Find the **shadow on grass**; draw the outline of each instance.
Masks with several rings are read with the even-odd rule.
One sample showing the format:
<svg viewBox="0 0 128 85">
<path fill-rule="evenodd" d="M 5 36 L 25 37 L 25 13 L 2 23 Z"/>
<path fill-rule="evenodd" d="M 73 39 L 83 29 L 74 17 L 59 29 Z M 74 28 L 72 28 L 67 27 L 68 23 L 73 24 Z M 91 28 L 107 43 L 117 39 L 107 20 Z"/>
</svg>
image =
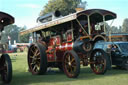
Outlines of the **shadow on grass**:
<svg viewBox="0 0 128 85">
<path fill-rule="evenodd" d="M 40 83 L 55 83 L 60 82 L 75 81 L 84 80 L 88 80 L 105 77 L 118 75 L 121 74 L 128 74 L 128 71 L 122 70 L 116 70 L 114 69 L 107 71 L 108 72 L 103 75 L 97 75 L 93 73 L 89 67 L 85 68 L 81 68 L 81 71 L 79 76 L 77 77 L 79 78 L 68 78 L 64 73 L 60 72 L 57 70 L 56 69 L 54 73 L 52 72 L 53 73 L 48 73 L 45 75 L 32 75 L 31 73 L 27 72 L 13 71 L 15 72 L 13 76 L 13 81 L 12 79 L 11 85 L 24 85 Z"/>
</svg>

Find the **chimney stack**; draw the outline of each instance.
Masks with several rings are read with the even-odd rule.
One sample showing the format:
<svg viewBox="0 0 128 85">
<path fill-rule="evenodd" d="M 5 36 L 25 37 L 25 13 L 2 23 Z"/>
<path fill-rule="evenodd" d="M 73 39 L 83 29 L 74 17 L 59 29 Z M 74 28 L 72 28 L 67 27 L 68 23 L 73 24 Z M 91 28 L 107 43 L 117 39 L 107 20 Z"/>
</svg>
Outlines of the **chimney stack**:
<svg viewBox="0 0 128 85">
<path fill-rule="evenodd" d="M 80 0 L 80 2 L 77 6 L 77 8 L 75 8 L 76 12 L 82 11 L 85 10 L 86 6 L 87 6 L 87 2 L 85 1 L 83 2 Z"/>
<path fill-rule="evenodd" d="M 78 7 L 74 9 L 77 11 L 75 12 L 83 11 L 85 9 L 83 8 Z"/>
</svg>

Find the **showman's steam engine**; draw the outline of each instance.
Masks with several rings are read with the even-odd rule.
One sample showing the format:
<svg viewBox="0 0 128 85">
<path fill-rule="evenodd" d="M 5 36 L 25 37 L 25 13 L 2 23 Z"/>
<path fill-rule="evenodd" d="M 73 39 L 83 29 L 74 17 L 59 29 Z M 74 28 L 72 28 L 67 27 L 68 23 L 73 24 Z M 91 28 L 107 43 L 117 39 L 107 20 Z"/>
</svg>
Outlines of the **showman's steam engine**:
<svg viewBox="0 0 128 85">
<path fill-rule="evenodd" d="M 90 66 L 93 72 L 97 74 L 103 74 L 109 69 L 111 65 L 111 61 L 107 54 L 102 50 L 101 49 L 97 49 L 93 50 L 93 46 L 98 42 L 107 41 L 110 39 L 106 36 L 108 32 L 107 33 L 105 22 L 106 21 L 116 18 L 116 14 L 112 12 L 106 10 L 98 9 L 91 9 L 89 10 L 84 10 L 65 16 L 61 16 L 61 13 L 58 11 L 41 16 L 36 20 L 39 24 L 39 26 L 27 30 L 21 31 L 21 35 L 28 33 L 32 33 L 33 35 L 33 42 L 29 48 L 28 55 L 28 61 L 29 71 L 33 74 L 45 74 L 47 70 L 48 67 L 57 67 L 67 75 L 68 77 L 73 78 L 78 77 L 78 76 L 80 72 L 80 65 L 87 66 L 90 64 Z"/>
</svg>

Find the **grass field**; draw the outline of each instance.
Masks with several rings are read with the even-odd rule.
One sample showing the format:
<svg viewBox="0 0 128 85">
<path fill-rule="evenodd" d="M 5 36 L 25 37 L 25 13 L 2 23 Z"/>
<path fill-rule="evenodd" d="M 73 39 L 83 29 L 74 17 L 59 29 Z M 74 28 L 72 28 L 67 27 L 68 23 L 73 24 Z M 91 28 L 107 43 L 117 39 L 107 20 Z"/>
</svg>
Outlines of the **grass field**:
<svg viewBox="0 0 128 85">
<path fill-rule="evenodd" d="M 8 85 L 128 85 L 128 71 L 116 69 L 109 70 L 105 75 L 97 75 L 93 73 L 89 67 L 82 67 L 81 65 L 81 71 L 79 77 L 74 79 L 70 78 L 66 78 L 68 77 L 63 73 L 59 72 L 59 70 L 57 69 L 52 69 L 56 71 L 55 72 L 49 73 L 48 73 L 45 75 L 33 75 L 29 72 L 26 70 L 28 69 L 27 64 L 27 54 L 26 52 L 24 53 L 18 53 L 8 54 L 10 55 L 12 59 L 13 69 L 13 77 L 12 82 Z M 0 82 L 0 85 L 2 84 L 1 80 Z"/>
</svg>

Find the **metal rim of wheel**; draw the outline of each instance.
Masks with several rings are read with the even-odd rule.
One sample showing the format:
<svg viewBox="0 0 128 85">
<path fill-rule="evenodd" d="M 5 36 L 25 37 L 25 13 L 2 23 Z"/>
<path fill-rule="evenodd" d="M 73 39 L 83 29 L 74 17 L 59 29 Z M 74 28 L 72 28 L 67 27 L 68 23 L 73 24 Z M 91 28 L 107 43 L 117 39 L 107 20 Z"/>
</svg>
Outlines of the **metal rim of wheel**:
<svg viewBox="0 0 128 85">
<path fill-rule="evenodd" d="M 32 44 L 29 49 L 28 54 L 28 59 L 29 71 L 33 73 L 31 74 L 44 74 L 45 73 L 47 69 L 47 64 L 46 66 L 47 62 L 47 61 L 46 57 L 47 59 L 45 52 L 44 47 L 43 49 L 44 46 L 38 43 L 34 44 Z"/>
<path fill-rule="evenodd" d="M 3 69 L 1 73 L 1 77 L 3 82 L 6 83 L 10 83 L 12 79 L 12 65 L 10 57 L 8 54 L 3 54 L 2 57 L 3 58 L 2 61 L 3 63 L 2 64 L 3 66 L 2 67 Z"/>
<path fill-rule="evenodd" d="M 68 75 L 66 76 L 70 78 L 74 78 L 78 77 L 78 76 L 80 72 L 80 61 L 78 55 L 73 51 L 67 51 L 64 56 L 63 62 L 63 66 L 65 74 Z"/>
<path fill-rule="evenodd" d="M 92 52 L 90 60 L 90 64 L 91 68 L 95 74 L 104 74 L 107 70 L 107 59 L 108 61 L 107 57 L 108 57 L 103 50 L 97 50 L 93 52 Z"/>
</svg>

